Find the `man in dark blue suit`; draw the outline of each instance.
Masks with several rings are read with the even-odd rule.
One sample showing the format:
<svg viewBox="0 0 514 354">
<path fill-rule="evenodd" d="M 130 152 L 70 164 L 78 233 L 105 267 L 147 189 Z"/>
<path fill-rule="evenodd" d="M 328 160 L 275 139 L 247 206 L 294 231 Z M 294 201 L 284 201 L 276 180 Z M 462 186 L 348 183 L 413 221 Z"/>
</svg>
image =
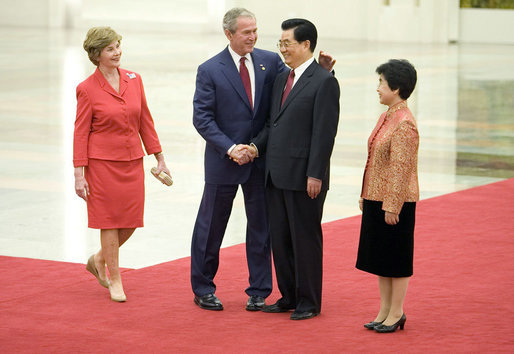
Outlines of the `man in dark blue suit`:
<svg viewBox="0 0 514 354">
<path fill-rule="evenodd" d="M 202 199 L 193 232 L 191 251 L 191 281 L 195 302 L 201 309 L 222 310 L 224 306 L 216 296 L 214 280 L 219 264 L 219 252 L 238 186 L 242 187 L 247 218 L 246 250 L 249 273 L 249 287 L 245 290 L 249 297 L 246 307 L 250 312 L 262 309 L 272 289 L 271 261 L 267 215 L 265 201 L 264 174 L 264 161 L 258 159 L 249 164 L 250 157 L 245 146 L 261 131 L 268 115 L 272 89 L 275 77 L 286 69 L 277 53 L 253 48 L 258 37 L 255 16 L 246 9 L 234 8 L 226 13 L 223 20 L 224 32 L 230 43 L 223 51 L 199 66 L 197 73 L 193 121 L 195 128 L 206 141 L 205 156 L 205 185 Z M 320 54 L 320 62 L 330 70 L 335 62 L 329 55 Z"/>
</svg>

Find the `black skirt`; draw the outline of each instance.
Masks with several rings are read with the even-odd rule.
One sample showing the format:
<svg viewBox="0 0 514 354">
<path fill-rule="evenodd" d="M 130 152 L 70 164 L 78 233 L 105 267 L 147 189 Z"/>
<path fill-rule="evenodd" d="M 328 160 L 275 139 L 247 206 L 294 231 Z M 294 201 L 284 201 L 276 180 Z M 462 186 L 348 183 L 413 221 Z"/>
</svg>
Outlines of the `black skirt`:
<svg viewBox="0 0 514 354">
<path fill-rule="evenodd" d="M 388 277 L 410 277 L 413 273 L 413 259 L 415 216 L 416 202 L 405 202 L 399 215 L 399 223 L 395 225 L 389 225 L 385 223 L 385 213 L 382 209 L 382 201 L 376 201 L 364 200 L 359 244 L 356 268 L 379 276 Z"/>
</svg>

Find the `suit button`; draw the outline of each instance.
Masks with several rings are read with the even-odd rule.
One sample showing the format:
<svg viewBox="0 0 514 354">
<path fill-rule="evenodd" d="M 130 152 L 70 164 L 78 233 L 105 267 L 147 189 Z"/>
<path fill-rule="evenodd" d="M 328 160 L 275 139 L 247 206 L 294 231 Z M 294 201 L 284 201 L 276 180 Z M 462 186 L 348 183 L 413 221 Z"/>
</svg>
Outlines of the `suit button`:
<svg viewBox="0 0 514 354">
<path fill-rule="evenodd" d="M 276 126 L 279 124 L 275 123 L 273 125 L 274 127 L 278 127 Z"/>
</svg>

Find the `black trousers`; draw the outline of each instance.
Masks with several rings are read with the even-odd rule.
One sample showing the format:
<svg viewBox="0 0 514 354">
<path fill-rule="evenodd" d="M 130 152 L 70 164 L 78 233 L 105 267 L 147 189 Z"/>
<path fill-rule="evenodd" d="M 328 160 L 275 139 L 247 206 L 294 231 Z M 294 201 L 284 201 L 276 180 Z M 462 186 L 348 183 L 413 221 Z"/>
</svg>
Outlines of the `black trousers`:
<svg viewBox="0 0 514 354">
<path fill-rule="evenodd" d="M 326 191 L 321 192 L 316 199 L 311 199 L 305 191 L 296 191 L 279 189 L 274 187 L 272 181 L 268 180 L 266 191 L 266 197 L 268 208 L 272 251 L 278 286 L 282 296 L 278 303 L 283 307 L 295 309 L 301 311 L 320 312 L 321 308 L 323 248 L 323 241 L 321 223 L 324 202 L 326 195 Z"/>
</svg>

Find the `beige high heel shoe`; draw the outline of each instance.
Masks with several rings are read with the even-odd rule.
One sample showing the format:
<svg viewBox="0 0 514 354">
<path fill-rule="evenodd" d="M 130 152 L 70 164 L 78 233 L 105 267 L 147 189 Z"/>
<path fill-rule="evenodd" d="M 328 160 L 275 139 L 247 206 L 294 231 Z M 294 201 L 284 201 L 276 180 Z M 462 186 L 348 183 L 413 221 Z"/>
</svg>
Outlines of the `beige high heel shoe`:
<svg viewBox="0 0 514 354">
<path fill-rule="evenodd" d="M 101 285 L 106 288 L 109 288 L 110 284 L 108 280 L 104 280 L 99 277 L 99 274 L 94 262 L 94 255 L 92 255 L 88 260 L 86 267 L 87 272 L 88 271 L 95 276 L 100 284 Z"/>
<path fill-rule="evenodd" d="M 123 292 L 121 295 L 117 295 L 112 293 L 112 289 L 110 285 L 109 287 L 110 295 L 112 301 L 119 302 L 125 302 L 127 299 L 126 295 Z"/>
</svg>

